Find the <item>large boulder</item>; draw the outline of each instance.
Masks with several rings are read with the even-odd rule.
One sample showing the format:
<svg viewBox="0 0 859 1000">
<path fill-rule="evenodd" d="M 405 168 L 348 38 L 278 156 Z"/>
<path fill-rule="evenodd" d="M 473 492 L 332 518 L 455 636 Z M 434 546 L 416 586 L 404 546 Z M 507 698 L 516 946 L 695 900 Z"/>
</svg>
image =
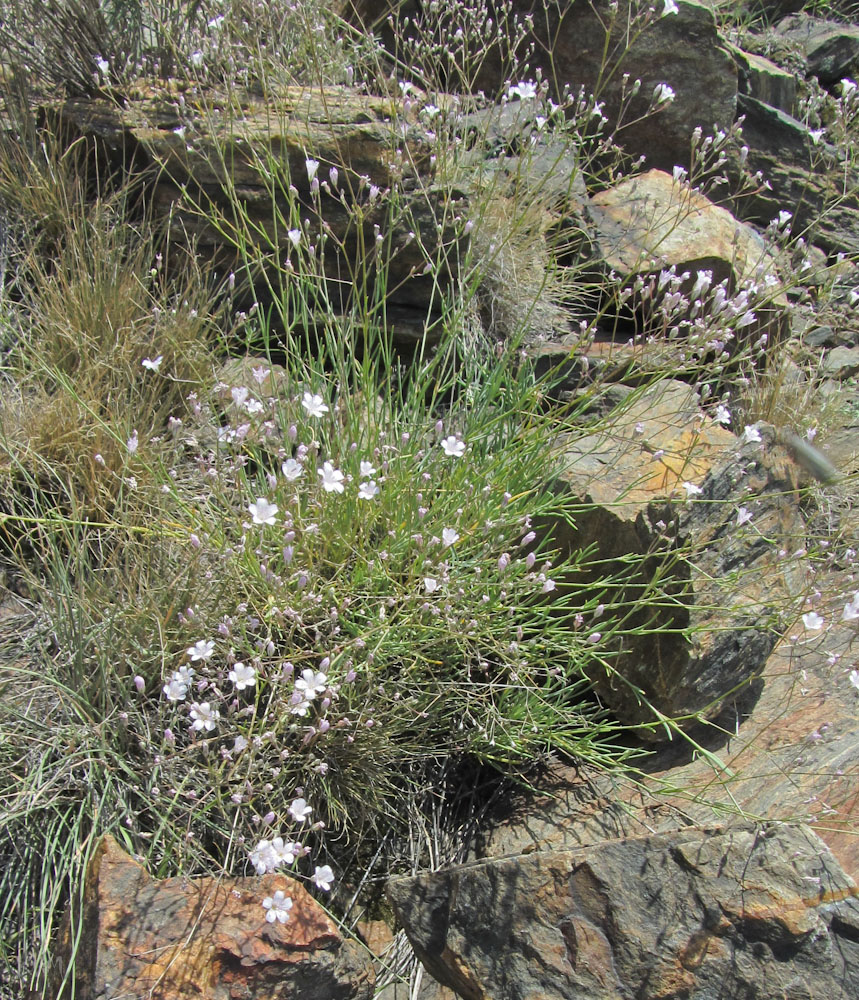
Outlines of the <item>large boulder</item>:
<svg viewBox="0 0 859 1000">
<path fill-rule="evenodd" d="M 468 1000 L 613 1000 L 620 998 L 710 1000 L 720 997 L 850 1000 L 859 994 L 859 904 L 856 886 L 810 829 L 778 825 L 688 829 L 668 834 L 611 841 L 576 851 L 535 854 L 480 863 L 391 881 L 388 896 L 420 959 L 431 974 Z"/>
<path fill-rule="evenodd" d="M 761 426 L 761 442 L 744 442 L 702 413 L 693 388 L 670 380 L 633 394 L 607 416 L 596 433 L 569 437 L 563 448 L 565 467 L 559 482 L 574 500 L 573 523 L 553 525 L 555 542 L 572 551 L 594 551 L 592 564 L 582 567 L 578 585 L 600 587 L 606 606 L 625 620 L 622 634 L 604 639 L 613 655 L 611 671 L 599 670 L 592 680 L 621 722 L 641 727 L 644 738 L 671 738 L 671 731 L 657 724 L 661 715 L 686 725 L 717 715 L 726 699 L 736 696 L 763 668 L 777 638 L 775 611 L 798 585 L 784 569 L 780 547 L 795 547 L 804 530 L 796 495 L 796 467 L 771 430 Z"/>
<path fill-rule="evenodd" d="M 392 98 L 367 96 L 344 88 L 292 88 L 266 96 L 201 94 L 167 90 L 130 95 L 121 105 L 108 99 L 69 101 L 49 109 L 49 116 L 70 141 L 83 137 L 111 166 L 132 165 L 145 178 L 144 197 L 155 224 L 168 224 L 171 238 L 218 264 L 222 274 L 234 269 L 246 276 L 237 247 L 251 247 L 250 260 L 269 261 L 267 278 L 257 281 L 256 294 L 265 298 L 269 281 L 275 290 L 286 282 L 287 260 L 315 253 L 329 279 L 326 295 L 337 311 L 357 289 L 372 296 L 375 281 L 382 276 L 382 292 L 404 326 L 442 308 L 441 294 L 457 274 L 466 201 L 461 192 L 436 186 L 427 131 Z M 308 174 L 307 160 L 318 161 L 314 184 Z M 317 304 L 323 315 L 328 303 Z"/>
<path fill-rule="evenodd" d="M 646 155 L 648 164 L 670 170 L 675 164 L 688 164 L 691 134 L 697 125 L 707 130 L 730 125 L 736 116 L 737 70 L 718 33 L 713 12 L 705 3 L 677 0 L 678 13 L 660 17 L 660 4 L 644 5 L 626 0 L 515 0 L 509 7 L 511 16 L 533 22 L 525 44 L 537 43 L 531 71 L 539 67 L 553 86 L 556 99 L 565 86 L 582 87 L 603 102 L 609 129 L 618 124 L 622 104 L 624 109 L 619 141 L 633 156 Z M 344 7 L 348 17 L 367 28 L 380 31 L 383 39 L 393 49 L 393 37 L 386 27 L 387 17 L 394 11 L 432 26 L 445 14 L 432 4 L 422 5 L 413 0 L 346 0 Z M 500 93 L 507 82 L 508 61 L 495 52 L 489 52 L 471 85 L 491 95 Z M 669 85 L 677 96 L 653 119 L 639 120 L 649 107 L 654 88 L 661 83 Z M 640 92 L 630 100 L 624 93 L 623 75 L 641 82 Z M 474 45 L 486 45 L 482 39 L 476 39 Z"/>
<path fill-rule="evenodd" d="M 236 1000 L 368 1000 L 373 994 L 374 975 L 371 962 L 357 943 L 345 940 L 335 924 L 299 883 L 278 873 L 250 879 L 204 878 L 155 880 L 110 837 L 102 839 L 88 868 L 83 893 L 83 916 L 79 942 L 74 942 L 66 924 L 57 960 L 57 983 L 61 982 L 71 955 L 76 956 L 59 997 L 80 1000 L 107 1000 L 122 996 L 145 996 L 154 1000 Z M 267 922 L 263 899 L 280 890 L 294 901 L 287 922 Z"/>
</svg>

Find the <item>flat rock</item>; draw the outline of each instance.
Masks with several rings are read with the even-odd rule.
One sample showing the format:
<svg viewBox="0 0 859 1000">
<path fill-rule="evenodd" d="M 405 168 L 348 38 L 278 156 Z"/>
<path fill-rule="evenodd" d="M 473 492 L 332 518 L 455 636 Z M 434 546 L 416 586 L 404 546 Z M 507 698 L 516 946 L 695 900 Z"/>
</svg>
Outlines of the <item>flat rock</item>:
<svg viewBox="0 0 859 1000">
<path fill-rule="evenodd" d="M 244 879 L 203 877 L 155 880 L 110 837 L 105 837 L 97 848 L 85 877 L 83 926 L 74 969 L 62 997 L 75 995 L 76 1000 L 109 1000 L 122 996 L 145 996 L 154 1000 L 255 1000 L 368 1000 L 373 994 L 374 975 L 371 962 L 356 943 L 344 940 L 336 925 L 298 882 L 280 874 Z M 294 900 L 287 923 L 267 923 L 262 900 L 279 889 Z M 62 974 L 72 948 L 66 925 L 56 965 Z"/>
<path fill-rule="evenodd" d="M 542 853 L 484 862 L 390 882 L 387 895 L 425 968 L 467 1000 L 615 1000 L 619 998 L 709 1000 L 724 997 L 770 1000 L 776 996 L 849 1000 L 859 994 L 859 905 L 855 883 L 846 875 L 823 843 L 806 827 L 741 825 L 731 828 L 691 828 L 668 834 L 612 841 L 576 851 Z"/>
<path fill-rule="evenodd" d="M 335 308 L 351 294 L 354 285 L 376 280 L 375 225 L 385 230 L 387 287 L 396 290 L 389 300 L 426 318 L 428 306 L 441 307 L 438 292 L 449 284 L 460 247 L 461 227 L 454 218 L 466 209 L 464 194 L 435 186 L 426 131 L 391 98 L 369 96 L 338 87 L 312 89 L 292 87 L 263 99 L 254 96 L 159 92 L 130 96 L 122 106 L 108 99 L 69 101 L 48 110 L 65 136 L 85 138 L 111 163 L 133 165 L 151 179 L 144 192 L 155 224 L 169 222 L 172 238 L 214 261 L 225 271 L 237 266 L 236 244 L 257 244 L 261 260 L 278 253 L 281 262 L 313 246 L 320 250 L 323 227 L 328 234 L 325 261 L 329 297 Z M 306 159 L 318 160 L 319 196 L 312 194 Z M 396 185 L 401 202 L 392 221 L 385 192 Z M 291 245 L 290 228 L 300 228 L 300 250 Z M 423 273 L 428 259 L 441 261 L 435 274 Z M 336 187 L 329 185 L 329 169 L 340 172 Z M 259 282 L 258 294 L 266 295 L 266 282 Z M 294 208 L 285 193 L 293 187 Z M 281 279 L 273 275 L 275 289 Z"/>
<path fill-rule="evenodd" d="M 607 265 L 620 274 L 645 273 L 674 265 L 678 272 L 708 269 L 713 272 L 713 285 L 728 278 L 733 288 L 741 279 L 752 277 L 761 266 L 774 267 L 763 240 L 751 227 L 740 222 L 728 211 L 674 179 L 672 175 L 660 170 L 650 170 L 593 196 L 589 202 L 599 245 Z"/>
<path fill-rule="evenodd" d="M 799 584 L 784 571 L 778 549 L 803 532 L 796 499 L 797 469 L 770 429 L 762 428 L 763 443 L 742 443 L 727 430 L 701 414 L 695 391 L 685 384 L 668 381 L 634 394 L 608 416 L 598 432 L 563 441 L 564 470 L 558 484 L 574 497 L 573 525 L 555 525 L 554 542 L 571 551 L 595 549 L 592 568 L 583 567 L 577 584 L 596 587 L 605 593 L 604 604 L 624 616 L 624 635 L 606 640 L 613 654 L 611 670 L 593 678 L 602 697 L 622 723 L 642 727 L 641 736 L 651 739 L 671 738 L 656 721 L 660 713 L 687 725 L 717 715 L 725 699 L 737 695 L 762 669 L 776 641 L 774 611 Z M 752 514 L 753 524 L 736 525 L 741 506 Z"/>
</svg>

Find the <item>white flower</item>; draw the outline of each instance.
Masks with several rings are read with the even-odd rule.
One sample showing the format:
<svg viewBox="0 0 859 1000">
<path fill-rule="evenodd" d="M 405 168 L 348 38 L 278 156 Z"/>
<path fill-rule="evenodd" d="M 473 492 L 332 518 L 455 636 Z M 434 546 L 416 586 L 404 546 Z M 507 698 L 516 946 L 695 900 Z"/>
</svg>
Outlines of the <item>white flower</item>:
<svg viewBox="0 0 859 1000">
<path fill-rule="evenodd" d="M 303 473 L 303 467 L 295 458 L 289 458 L 282 464 L 281 469 L 284 476 L 288 481 L 295 481 L 302 477 Z"/>
<path fill-rule="evenodd" d="M 273 525 L 276 521 L 276 516 L 278 509 L 277 505 L 269 503 L 266 498 L 260 497 L 254 502 L 248 505 L 248 510 L 251 514 L 253 519 L 253 523 L 259 525 Z"/>
<path fill-rule="evenodd" d="M 301 845 L 293 842 L 284 842 L 283 837 L 277 836 L 271 842 L 271 853 L 275 861 L 276 866 L 293 864 L 301 849 Z"/>
<path fill-rule="evenodd" d="M 322 480 L 322 486 L 326 492 L 330 492 L 343 493 L 345 488 L 343 484 L 344 474 L 339 470 L 333 467 L 332 462 L 326 461 L 321 469 L 317 470 Z"/>
<path fill-rule="evenodd" d="M 95 61 L 97 68 L 102 75 L 107 76 L 110 70 L 110 65 L 108 61 L 100 56 L 96 56 Z"/>
<path fill-rule="evenodd" d="M 276 890 L 273 896 L 264 898 L 262 905 L 267 910 L 266 915 L 266 920 L 271 923 L 277 922 L 284 923 L 289 919 L 289 913 L 293 905 L 292 899 L 286 896 L 282 890 Z"/>
<path fill-rule="evenodd" d="M 319 168 L 319 161 L 308 157 L 305 161 L 305 165 L 307 173 L 308 180 L 312 182 Z"/>
<path fill-rule="evenodd" d="M 723 404 L 719 404 L 716 408 L 713 420 L 718 423 L 725 425 L 731 424 L 732 416 L 728 407 Z"/>
<path fill-rule="evenodd" d="M 231 398 L 237 407 L 241 407 L 247 399 L 249 395 L 249 391 L 247 387 L 243 386 L 231 387 Z"/>
<path fill-rule="evenodd" d="M 554 591 L 556 588 L 556 584 L 553 579 L 547 578 L 544 582 L 542 586 L 542 592 L 547 593 Z"/>
<path fill-rule="evenodd" d="M 309 668 L 302 671 L 301 677 L 295 681 L 295 690 L 301 693 L 303 699 L 307 701 L 312 701 L 317 694 L 321 694 L 327 689 L 328 683 L 326 674 L 320 671 L 316 672 Z"/>
<path fill-rule="evenodd" d="M 127 441 L 126 446 L 129 454 L 134 454 L 138 449 L 139 443 L 137 430 L 135 428 Z"/>
<path fill-rule="evenodd" d="M 312 810 L 304 798 L 295 798 L 288 808 L 290 814 L 296 822 L 304 822 L 309 816 Z"/>
<path fill-rule="evenodd" d="M 214 641 L 208 640 L 198 640 L 193 647 L 186 648 L 186 652 L 192 661 L 207 660 L 213 655 L 215 645 Z"/>
<path fill-rule="evenodd" d="M 825 133 L 825 130 L 821 128 L 822 129 L 809 130 L 808 134 L 813 144 L 818 145 L 821 139 Z"/>
<path fill-rule="evenodd" d="M 780 229 L 785 227 L 793 217 L 791 212 L 783 210 L 780 211 L 776 220 L 776 226 Z"/>
<path fill-rule="evenodd" d="M 195 50 L 191 55 L 190 59 L 191 63 L 194 67 L 198 68 L 202 66 L 204 60 L 204 56 L 202 50 Z"/>
<path fill-rule="evenodd" d="M 849 680 L 852 685 L 858 689 L 859 689 L 859 670 L 855 669 L 850 672 L 849 676 Z"/>
<path fill-rule="evenodd" d="M 235 663 L 233 669 L 229 671 L 228 678 L 235 686 L 237 691 L 241 691 L 248 687 L 254 686 L 256 681 L 256 669 L 251 665 L 247 665 L 240 661 Z"/>
<path fill-rule="evenodd" d="M 225 15 L 218 15 L 207 22 L 207 27 L 213 30 L 217 30 L 221 28 L 223 24 L 225 19 Z"/>
<path fill-rule="evenodd" d="M 672 14 L 678 14 L 679 10 L 675 1 L 676 0 L 664 0 L 664 8 L 661 16 L 666 16 Z"/>
<path fill-rule="evenodd" d="M 330 891 L 332 885 L 334 880 L 334 873 L 330 866 L 326 865 L 320 867 L 316 866 L 313 880 L 317 887 L 325 891 Z"/>
<path fill-rule="evenodd" d="M 672 170 L 672 174 L 674 181 L 681 183 L 685 180 L 688 174 L 687 170 L 681 166 L 675 165 Z"/>
<path fill-rule="evenodd" d="M 290 702 L 290 713 L 302 717 L 306 716 L 311 706 L 311 700 L 306 697 L 302 692 L 295 691 L 292 696 Z"/>
<path fill-rule="evenodd" d="M 367 479 L 374 475 L 377 471 L 369 461 L 362 460 L 360 464 L 360 478 Z"/>
<path fill-rule="evenodd" d="M 752 512 L 748 510 L 745 506 L 741 506 L 737 511 L 737 517 L 736 522 L 737 526 L 741 526 L 746 523 L 752 520 L 753 516 Z"/>
<path fill-rule="evenodd" d="M 163 361 L 163 355 L 158 355 L 155 359 L 145 358 L 141 361 L 141 365 L 148 370 L 153 372 L 157 372 Z"/>
<path fill-rule="evenodd" d="M 259 841 L 255 848 L 249 854 L 249 859 L 253 865 L 258 875 L 262 875 L 274 870 L 277 866 L 277 858 L 271 842 L 267 838 Z"/>
<path fill-rule="evenodd" d="M 444 528 L 442 532 L 442 541 L 445 547 L 450 547 L 458 541 L 460 537 L 459 533 L 453 528 Z"/>
<path fill-rule="evenodd" d="M 199 703 L 195 702 L 190 705 L 190 715 L 193 721 L 192 728 L 197 731 L 212 731 L 215 727 L 220 717 L 219 711 L 211 706 L 209 702 Z"/>
<path fill-rule="evenodd" d="M 294 246 L 298 247 L 301 241 L 302 234 L 300 229 L 291 229 L 287 231 L 287 236 Z"/>
<path fill-rule="evenodd" d="M 465 451 L 466 446 L 464 441 L 455 436 L 451 435 L 441 441 L 441 445 L 444 451 L 445 455 L 453 457 L 462 457 Z"/>
<path fill-rule="evenodd" d="M 425 577 L 423 582 L 426 593 L 434 593 L 440 586 L 439 582 L 436 578 L 430 577 Z"/>
<path fill-rule="evenodd" d="M 690 482 L 686 481 L 682 485 L 686 492 L 687 498 L 699 495 L 703 493 L 703 489 L 699 486 Z"/>
<path fill-rule="evenodd" d="M 762 441 L 761 434 L 756 425 L 746 425 L 741 436 L 740 441 L 741 444 L 754 443 L 758 443 Z"/>
<path fill-rule="evenodd" d="M 321 417 L 324 413 L 328 412 L 328 406 L 324 403 L 322 395 L 316 394 L 311 394 L 308 390 L 303 394 L 302 405 L 307 412 L 312 417 Z"/>
<path fill-rule="evenodd" d="M 264 407 L 262 403 L 257 399 L 251 398 L 245 404 L 244 408 L 249 415 L 254 415 L 263 411 Z"/>
<path fill-rule="evenodd" d="M 360 483 L 359 488 L 358 495 L 359 499 L 372 500 L 379 494 L 380 490 L 374 479 L 370 481 Z"/>
<path fill-rule="evenodd" d="M 859 620 L 859 591 L 854 593 L 854 594 L 850 602 L 845 605 L 842 615 L 842 621 L 850 621 Z"/>
<path fill-rule="evenodd" d="M 508 99 L 516 97 L 522 100 L 534 99 L 537 95 L 537 89 L 536 84 L 532 81 L 524 81 L 509 87 L 507 93 Z"/>
<path fill-rule="evenodd" d="M 234 740 L 234 745 L 233 750 L 238 753 L 242 752 L 243 750 L 247 749 L 248 745 L 248 740 L 242 735 L 237 735 Z"/>
<path fill-rule="evenodd" d="M 849 78 L 845 78 L 840 81 L 841 87 L 841 94 L 842 98 L 850 98 L 853 93 L 857 90 L 857 84 Z"/>
<path fill-rule="evenodd" d="M 825 619 L 816 612 L 812 611 L 802 615 L 803 624 L 807 630 L 819 630 L 825 625 Z"/>
<path fill-rule="evenodd" d="M 653 103 L 657 105 L 672 102 L 675 98 L 675 92 L 668 84 L 663 82 L 656 85 L 653 92 Z"/>
<path fill-rule="evenodd" d="M 166 698 L 170 701 L 184 701 L 187 694 L 188 686 L 177 676 L 177 672 L 174 672 L 167 684 L 165 684 L 162 690 Z"/>
</svg>

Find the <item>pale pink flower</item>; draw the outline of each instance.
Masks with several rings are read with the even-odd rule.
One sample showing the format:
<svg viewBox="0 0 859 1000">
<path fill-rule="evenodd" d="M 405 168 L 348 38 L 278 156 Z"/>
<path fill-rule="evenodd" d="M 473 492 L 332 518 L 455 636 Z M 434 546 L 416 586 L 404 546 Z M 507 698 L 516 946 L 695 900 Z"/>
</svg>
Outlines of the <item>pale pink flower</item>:
<svg viewBox="0 0 859 1000">
<path fill-rule="evenodd" d="M 266 915 L 266 921 L 270 923 L 278 922 L 282 923 L 286 923 L 289 918 L 289 913 L 293 906 L 293 902 L 291 898 L 287 897 L 282 890 L 277 890 L 273 895 L 264 899 L 262 905 L 267 910 Z"/>
<path fill-rule="evenodd" d="M 330 461 L 325 461 L 321 469 L 317 470 L 322 482 L 323 489 L 327 492 L 343 493 L 345 488 L 343 482 L 345 478 L 343 473 L 334 467 Z"/>
</svg>

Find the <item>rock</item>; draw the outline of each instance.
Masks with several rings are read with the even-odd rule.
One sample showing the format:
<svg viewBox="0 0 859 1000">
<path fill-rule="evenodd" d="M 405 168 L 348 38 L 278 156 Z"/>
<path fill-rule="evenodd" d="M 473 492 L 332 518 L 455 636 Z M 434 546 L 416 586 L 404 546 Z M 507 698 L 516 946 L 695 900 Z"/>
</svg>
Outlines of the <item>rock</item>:
<svg viewBox="0 0 859 1000">
<path fill-rule="evenodd" d="M 775 32 L 787 42 L 798 47 L 806 59 L 808 75 L 817 77 L 821 84 L 829 86 L 855 74 L 859 65 L 859 26 L 818 18 L 800 12 L 780 21 Z"/>
<path fill-rule="evenodd" d="M 374 975 L 370 961 L 356 942 L 344 940 L 335 924 L 297 881 L 278 874 L 246 879 L 207 878 L 154 880 L 108 836 L 97 847 L 85 877 L 83 925 L 74 970 L 62 997 L 75 995 L 76 1000 L 105 1000 L 121 996 L 146 996 L 156 1000 L 188 1000 L 204 997 L 208 1000 L 278 1000 L 368 1000 L 373 995 Z M 279 889 L 294 900 L 287 923 L 267 923 L 261 900 Z M 57 964 L 62 974 L 72 947 L 66 924 Z"/>
<path fill-rule="evenodd" d="M 835 347 L 825 353 L 822 366 L 822 373 L 828 377 L 843 380 L 856 375 L 859 371 L 859 347 Z"/>
<path fill-rule="evenodd" d="M 622 275 L 652 272 L 674 265 L 678 273 L 689 270 L 694 278 L 696 270 L 711 269 L 713 286 L 726 279 L 732 289 L 743 279 L 753 277 L 762 266 L 771 271 L 775 268 L 763 240 L 750 226 L 739 222 L 731 213 L 675 180 L 671 174 L 651 169 L 592 196 L 590 206 L 597 241 L 607 266 Z"/>
<path fill-rule="evenodd" d="M 144 194 L 156 225 L 169 222 L 171 237 L 217 263 L 224 273 L 238 267 L 233 238 L 256 243 L 262 259 L 278 251 L 281 261 L 319 243 L 323 220 L 328 229 L 325 259 L 329 298 L 336 310 L 366 280 L 372 289 L 379 267 L 384 265 L 390 302 L 425 320 L 429 308 L 441 309 L 440 293 L 451 281 L 461 247 L 461 226 L 455 219 L 467 209 L 463 194 L 434 184 L 426 131 L 406 118 L 391 98 L 365 96 L 337 87 L 324 89 L 288 88 L 266 99 L 234 94 L 231 103 L 217 95 L 180 95 L 169 92 L 128 98 L 123 106 L 107 100 L 70 101 L 48 110 L 64 135 L 85 137 L 109 162 L 134 164 L 150 178 Z M 374 225 L 381 226 L 392 247 L 381 266 L 376 261 Z M 318 201 L 311 192 L 306 159 L 319 161 L 317 180 L 323 182 Z M 385 191 L 397 186 L 400 202 L 391 221 Z M 292 184 L 301 206 L 293 217 L 284 192 Z M 301 249 L 294 248 L 288 233 L 292 226 L 301 229 Z M 326 190 L 331 166 L 340 171 L 337 187 Z M 442 261 L 436 274 L 423 273 L 428 258 Z M 266 282 L 257 282 L 257 293 L 266 299 Z M 269 272 L 276 289 L 281 279 Z"/>
<path fill-rule="evenodd" d="M 763 56 L 732 47 L 731 51 L 739 69 L 739 91 L 790 115 L 794 113 L 797 95 L 797 84 L 795 76 Z"/>
<path fill-rule="evenodd" d="M 776 996 L 849 1000 L 859 994 L 859 905 L 856 886 L 823 844 L 807 827 L 745 825 L 729 828 L 691 828 L 668 834 L 612 841 L 576 851 L 545 853 L 488 861 L 390 882 L 388 896 L 420 959 L 432 974 L 467 1000 L 616 1000 L 620 997 L 654 1000 L 675 997 L 698 1000 L 728 997 L 768 1000 Z"/>
<path fill-rule="evenodd" d="M 568 551 L 595 549 L 593 569 L 583 568 L 577 584 L 599 588 L 605 594 L 604 603 L 624 616 L 624 638 L 607 639 L 613 669 L 593 678 L 599 693 L 622 723 L 642 727 L 641 736 L 651 739 L 671 738 L 671 733 L 655 723 L 659 713 L 688 726 L 699 718 L 711 718 L 761 671 L 775 643 L 774 610 L 798 586 L 784 571 L 778 548 L 802 532 L 802 523 L 794 497 L 797 485 L 796 467 L 771 430 L 762 429 L 763 445 L 741 444 L 729 431 L 701 415 L 693 388 L 669 381 L 638 392 L 609 416 L 598 432 L 567 440 L 563 446 L 564 470 L 558 483 L 575 498 L 574 525 L 555 525 L 554 541 Z M 753 514 L 754 527 L 736 525 L 741 506 Z"/>
<path fill-rule="evenodd" d="M 747 164 L 752 171 L 761 171 L 769 186 L 744 199 L 738 209 L 743 218 L 765 226 L 783 210 L 791 211 L 794 217 L 792 228 L 794 236 L 803 235 L 829 253 L 859 253 L 859 180 L 850 166 L 839 162 L 835 148 L 823 144 L 815 146 L 807 128 L 796 119 L 747 95 L 740 94 L 737 108 L 744 117 L 743 138 L 749 149 Z"/>
<path fill-rule="evenodd" d="M 603 102 L 609 129 L 616 124 L 621 105 L 622 75 L 641 80 L 640 93 L 628 103 L 619 140 L 631 155 L 646 155 L 648 164 L 669 170 L 676 164 L 688 164 L 692 131 L 698 124 L 706 130 L 732 124 L 736 112 L 737 70 L 718 33 L 712 10 L 705 4 L 688 0 L 678 0 L 678 14 L 659 17 L 655 8 L 648 24 L 630 29 L 631 9 L 643 6 L 624 0 L 614 4 L 607 0 L 561 2 L 557 5 L 525 0 L 514 0 L 509 13 L 521 19 L 533 17 L 533 30 L 525 42 L 537 42 L 531 71 L 539 67 L 555 89 L 553 97 L 568 83 L 574 90 L 580 86 Z M 413 18 L 422 16 L 423 7 L 413 2 L 400 3 L 395 0 L 346 0 L 346 15 L 355 23 L 380 31 L 383 41 L 392 49 L 394 40 L 384 25 L 392 9 Z M 488 54 L 472 87 L 496 96 L 503 89 L 510 66 L 494 52 Z M 654 118 L 637 121 L 648 109 L 654 88 L 661 83 L 666 83 L 675 90 L 675 100 Z"/>
</svg>

